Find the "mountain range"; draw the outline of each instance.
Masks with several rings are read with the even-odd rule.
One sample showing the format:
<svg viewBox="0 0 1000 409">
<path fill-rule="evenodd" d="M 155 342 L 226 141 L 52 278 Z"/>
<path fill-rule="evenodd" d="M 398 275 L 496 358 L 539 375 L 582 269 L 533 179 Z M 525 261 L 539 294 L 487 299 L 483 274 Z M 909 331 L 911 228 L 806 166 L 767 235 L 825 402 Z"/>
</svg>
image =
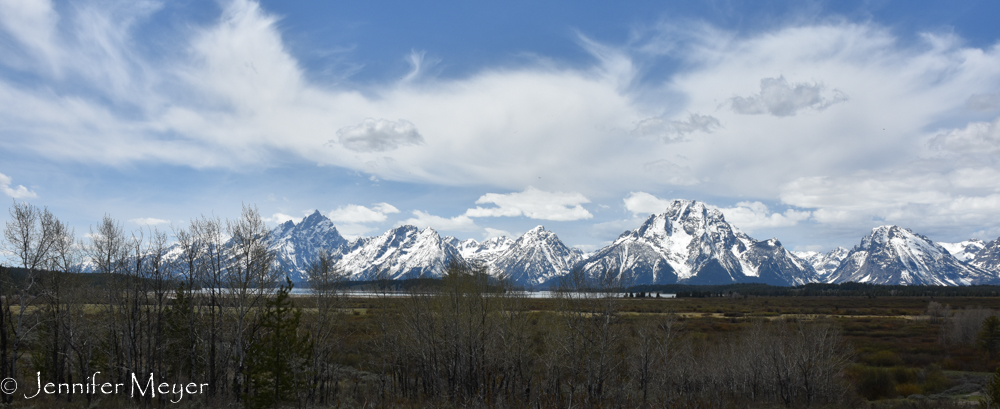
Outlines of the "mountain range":
<svg viewBox="0 0 1000 409">
<path fill-rule="evenodd" d="M 281 264 L 297 282 L 304 280 L 308 266 L 322 249 L 334 258 L 337 266 L 353 280 L 370 280 L 380 275 L 394 279 L 441 276 L 450 262 L 480 266 L 495 275 L 503 275 L 516 284 L 530 288 L 547 288 L 576 268 L 589 276 L 607 272 L 629 284 L 720 284 L 755 282 L 786 286 L 794 286 L 813 282 L 838 283 L 850 281 L 883 284 L 926 285 L 974 285 L 1000 282 L 1000 239 L 987 243 L 974 239 L 958 243 L 935 243 L 926 237 L 899 226 L 878 226 L 850 250 L 839 247 L 827 253 L 789 251 L 776 239 L 756 240 L 727 222 L 721 211 L 698 201 L 673 200 L 662 213 L 650 215 L 637 229 L 624 232 L 610 245 L 589 254 L 567 246 L 552 232 L 539 225 L 517 238 L 497 237 L 480 242 L 440 236 L 434 229 L 403 225 L 377 236 L 360 238 L 350 241 L 341 236 L 332 222 L 317 211 L 297 223 L 289 221 L 271 231 L 271 247 Z"/>
</svg>

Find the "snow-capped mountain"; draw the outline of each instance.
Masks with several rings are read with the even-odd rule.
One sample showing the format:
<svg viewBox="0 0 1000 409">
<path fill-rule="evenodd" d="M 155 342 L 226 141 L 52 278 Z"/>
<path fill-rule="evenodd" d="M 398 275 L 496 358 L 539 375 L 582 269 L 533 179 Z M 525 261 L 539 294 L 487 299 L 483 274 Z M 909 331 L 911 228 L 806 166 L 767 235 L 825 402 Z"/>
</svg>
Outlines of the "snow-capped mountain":
<svg viewBox="0 0 1000 409">
<path fill-rule="evenodd" d="M 494 270 L 506 275 L 515 283 L 529 287 L 543 284 L 552 278 L 565 275 L 582 259 L 583 254 L 580 250 L 568 247 L 552 232 L 545 230 L 543 226 L 538 226 L 525 233 L 515 241 L 506 245 L 507 249 L 496 255 L 492 264 Z"/>
<path fill-rule="evenodd" d="M 419 229 L 413 226 L 405 225 L 388 231 L 380 236 L 356 240 L 344 253 L 337 265 L 353 280 L 371 280 L 377 278 L 379 273 L 384 273 L 387 278 L 393 279 L 427 277 L 440 277 L 452 259 L 464 264 L 465 262 L 458 250 L 431 228 Z"/>
<path fill-rule="evenodd" d="M 610 271 L 628 275 L 634 284 L 664 284 L 675 283 L 700 284 L 718 284 L 738 282 L 761 282 L 779 285 L 797 285 L 816 281 L 818 277 L 810 265 L 782 247 L 776 239 L 761 241 L 755 240 L 726 222 L 721 211 L 696 201 L 674 200 L 663 213 L 650 216 L 639 228 L 622 234 L 613 244 L 598 251 L 582 262 L 580 267 L 588 274 Z"/>
<path fill-rule="evenodd" d="M 948 243 L 940 242 L 936 243 L 943 247 L 959 261 L 968 262 L 975 258 L 977 254 L 985 247 L 985 243 L 981 240 L 973 238 L 968 240 L 956 243 Z"/>
<path fill-rule="evenodd" d="M 372 280 L 382 271 L 391 279 L 440 276 L 452 260 L 462 264 L 477 263 L 488 268 L 494 274 L 505 274 L 516 284 L 528 287 L 547 286 L 576 267 L 593 276 L 600 271 L 626 275 L 632 284 L 718 284 L 738 282 L 759 282 L 777 285 L 799 285 L 811 282 L 841 283 L 849 281 L 896 285 L 964 285 L 1000 283 L 1000 238 L 989 243 L 976 239 L 955 243 L 936 243 L 907 229 L 895 226 L 882 226 L 875 229 L 851 250 L 839 247 L 828 253 L 786 251 L 777 239 L 758 241 L 727 223 L 719 210 L 695 201 L 674 200 L 664 213 L 650 216 L 639 228 L 624 233 L 612 244 L 588 256 L 576 249 L 566 247 L 555 234 L 538 226 L 515 240 L 501 236 L 480 242 L 439 236 L 433 229 L 401 226 L 376 237 L 360 238 L 350 243 L 340 235 L 332 221 L 316 211 L 298 223 L 286 222 L 271 230 L 269 249 L 275 253 L 279 267 L 288 270 L 295 281 L 304 280 L 309 266 L 321 250 L 330 253 L 351 280 Z M 179 267 L 182 253 L 176 244 L 165 250 L 164 260 Z M 92 260 L 84 260 L 79 267 L 80 272 L 94 271 Z"/>
<path fill-rule="evenodd" d="M 969 263 L 974 266 L 993 272 L 998 275 L 1000 275 L 1000 238 L 999 238 L 984 245 L 984 246 L 974 257 Z"/>
<path fill-rule="evenodd" d="M 849 250 L 843 247 L 838 247 L 827 253 L 809 251 L 793 252 L 796 256 L 810 264 L 816 272 L 821 282 L 827 282 L 827 278 L 836 270 L 849 253 Z"/>
<path fill-rule="evenodd" d="M 341 236 L 331 220 L 324 216 L 317 210 L 297 224 L 290 220 L 278 226 L 270 232 L 270 242 L 269 249 L 275 252 L 280 265 L 289 271 L 294 279 L 305 279 L 308 268 L 322 250 L 326 251 L 336 259 L 340 257 L 349 244 L 347 240 Z"/>
<path fill-rule="evenodd" d="M 476 261 L 488 266 L 493 266 L 499 256 L 507 250 L 515 242 L 506 236 L 501 236 L 488 239 L 480 243 L 473 239 L 468 239 L 464 241 L 459 241 L 453 238 L 449 238 L 449 243 L 452 243 L 458 250 L 462 257 L 468 261 Z"/>
<path fill-rule="evenodd" d="M 897 226 L 881 226 L 873 229 L 870 235 L 863 238 L 860 244 L 854 247 L 831 277 L 831 283 L 860 282 L 877 284 L 930 285 L 968 285 L 992 282 L 996 276 L 980 268 L 961 262 L 942 246 L 921 235 Z"/>
</svg>

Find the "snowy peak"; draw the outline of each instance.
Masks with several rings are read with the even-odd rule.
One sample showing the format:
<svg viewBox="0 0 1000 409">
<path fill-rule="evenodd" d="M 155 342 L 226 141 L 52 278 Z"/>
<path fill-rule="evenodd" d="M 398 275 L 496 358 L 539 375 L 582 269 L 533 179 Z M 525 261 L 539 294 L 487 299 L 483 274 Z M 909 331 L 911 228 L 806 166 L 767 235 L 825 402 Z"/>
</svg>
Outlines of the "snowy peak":
<svg viewBox="0 0 1000 409">
<path fill-rule="evenodd" d="M 757 241 L 726 222 L 721 211 L 698 201 L 673 200 L 664 213 L 652 215 L 637 229 L 623 234 L 610 246 L 596 252 L 581 265 L 584 270 L 592 274 L 609 270 L 628 275 L 637 284 L 666 284 L 678 282 L 693 284 L 717 284 L 737 282 L 764 282 L 781 285 L 795 285 L 814 280 L 816 274 L 810 266 L 783 248 L 778 240 Z"/>
<path fill-rule="evenodd" d="M 494 262 L 494 269 L 510 278 L 515 283 L 526 286 L 541 285 L 555 277 L 567 274 L 582 257 L 582 253 L 578 250 L 569 248 L 552 232 L 545 230 L 543 226 L 538 226 L 525 233 L 516 240 L 506 244 L 506 249 L 498 254 Z"/>
<path fill-rule="evenodd" d="M 984 246 L 974 257 L 970 262 L 971 265 L 990 271 L 996 274 L 1000 274 L 1000 238 L 999 238 L 984 245 Z"/>
<path fill-rule="evenodd" d="M 672 221 L 679 222 L 683 220 L 686 226 L 707 228 L 711 225 L 721 223 L 726 223 L 722 212 L 701 202 L 690 200 L 673 200 L 664 213 L 665 216 Z"/>
<path fill-rule="evenodd" d="M 317 210 L 297 224 L 291 221 L 287 221 L 273 229 L 270 234 L 270 248 L 276 252 L 278 260 L 285 269 L 289 271 L 293 278 L 304 279 L 308 267 L 322 250 L 337 258 L 348 246 L 348 242 L 339 233 L 331 220 Z"/>
<path fill-rule="evenodd" d="M 371 280 L 382 274 L 391 279 L 428 277 L 440 277 L 451 260 L 466 263 L 459 252 L 449 241 L 440 237 L 436 231 L 430 228 L 420 229 L 410 225 L 404 225 L 388 231 L 379 236 L 357 241 L 341 259 L 337 265 L 354 280 Z"/>
<path fill-rule="evenodd" d="M 968 285 L 989 282 L 993 278 L 984 270 L 962 263 L 943 247 L 935 243 L 926 237 L 897 226 L 880 226 L 873 229 L 871 233 L 862 239 L 860 244 L 854 247 L 831 277 L 831 282 L 862 282 L 878 284 L 930 285 Z"/>
<path fill-rule="evenodd" d="M 796 256 L 811 265 L 818 275 L 819 281 L 826 282 L 828 278 L 840 265 L 843 260 L 847 257 L 849 250 L 843 247 L 838 247 L 826 253 L 813 251 L 793 252 Z"/>
<path fill-rule="evenodd" d="M 937 242 L 957 259 L 964 262 L 968 262 L 974 259 L 979 252 L 986 246 L 986 243 L 981 240 L 973 238 L 965 241 L 954 243 Z"/>
<path fill-rule="evenodd" d="M 515 242 L 506 236 L 501 236 L 488 239 L 480 243 L 473 239 L 469 239 L 458 243 L 456 247 L 462 257 L 469 261 L 476 261 L 484 264 L 488 266 L 494 265 L 498 256 L 508 249 Z"/>
</svg>

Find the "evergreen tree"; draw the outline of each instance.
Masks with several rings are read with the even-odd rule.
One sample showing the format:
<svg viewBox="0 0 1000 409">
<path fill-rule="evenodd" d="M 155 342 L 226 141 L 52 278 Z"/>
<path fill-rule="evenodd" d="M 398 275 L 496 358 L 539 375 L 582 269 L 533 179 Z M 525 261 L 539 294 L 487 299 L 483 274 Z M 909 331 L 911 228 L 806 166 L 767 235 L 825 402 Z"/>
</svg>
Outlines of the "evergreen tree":
<svg viewBox="0 0 1000 409">
<path fill-rule="evenodd" d="M 196 360 L 197 356 L 190 356 L 193 349 L 190 345 L 196 345 L 197 341 L 189 329 L 189 318 L 194 307 L 190 290 L 182 281 L 175 292 L 175 296 L 171 304 L 165 311 L 165 321 L 166 325 L 163 341 L 166 347 L 168 358 L 167 362 L 171 372 L 176 376 L 186 376 L 191 379 L 195 378 L 194 372 L 196 368 L 191 367 Z"/>
<path fill-rule="evenodd" d="M 282 285 L 275 296 L 267 301 L 260 323 L 259 339 L 250 348 L 248 359 L 248 380 L 250 384 L 250 395 L 246 400 L 248 406 L 258 408 L 274 407 L 277 403 L 298 400 L 300 391 L 307 385 L 308 377 L 307 371 L 312 351 L 312 341 L 307 331 L 300 329 L 302 310 L 293 306 L 289 294 L 294 284 L 286 277 L 286 284 Z"/>
<path fill-rule="evenodd" d="M 990 315 L 983 322 L 977 338 L 977 345 L 988 352 L 991 360 L 995 359 L 998 350 L 1000 350 L 1000 318 L 994 315 Z"/>
<path fill-rule="evenodd" d="M 980 408 L 987 409 L 991 409 L 1000 407 L 1000 368 L 998 368 L 994 374 L 989 378 L 983 396 L 979 401 Z"/>
</svg>

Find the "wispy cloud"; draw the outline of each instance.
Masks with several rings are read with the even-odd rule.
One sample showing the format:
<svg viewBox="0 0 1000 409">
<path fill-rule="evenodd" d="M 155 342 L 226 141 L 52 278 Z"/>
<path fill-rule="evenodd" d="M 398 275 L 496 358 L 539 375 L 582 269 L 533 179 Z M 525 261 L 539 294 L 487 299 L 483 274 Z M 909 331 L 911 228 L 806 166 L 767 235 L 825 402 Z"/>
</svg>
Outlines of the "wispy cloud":
<svg viewBox="0 0 1000 409">
<path fill-rule="evenodd" d="M 920 223 L 924 209 L 937 216 L 927 219 L 998 225 L 987 205 L 996 191 L 988 183 L 956 180 L 959 174 L 991 174 L 999 169 L 995 159 L 1000 60 L 1000 47 L 972 47 L 954 35 L 923 34 L 913 43 L 874 21 L 800 21 L 741 34 L 706 24 L 689 24 L 684 31 L 639 27 L 629 44 L 606 43 L 582 33 L 577 45 L 595 58 L 588 61 L 556 61 L 549 57 L 477 67 L 458 77 L 439 77 L 428 71 L 429 58 L 417 50 L 397 57 L 411 62 L 411 73 L 349 84 L 324 82 L 289 47 L 279 18 L 251 0 L 225 1 L 216 17 L 166 26 L 150 20 L 171 3 L 82 1 L 71 7 L 53 7 L 52 2 L 0 2 L 0 62 L 11 75 L 0 76 L 0 145 L 6 153 L 85 164 L 116 165 L 156 164 L 249 171 L 281 165 L 321 166 L 359 172 L 381 181 L 482 188 L 487 194 L 454 225 L 467 227 L 474 217 L 511 216 L 570 221 L 594 217 L 582 204 L 629 193 L 678 191 L 711 197 L 752 197 L 809 210 L 816 222 L 900 217 Z M 2 191 L 9 196 L 35 197 L 35 193 L 6 179 Z M 353 220 L 372 220 L 388 213 L 367 205 Z M 774 213 L 747 205 L 748 214 L 774 219 Z M 161 41 L 152 42 L 143 37 L 154 24 Z M 670 66 L 667 71 L 645 76 L 651 66 Z M 839 204 L 842 197 L 859 197 L 855 204 Z M 412 219 L 427 220 L 439 210 L 429 211 Z M 887 191 L 871 193 L 871 186 L 883 186 Z M 363 227 L 377 222 L 347 222 Z"/>
<path fill-rule="evenodd" d="M 152 218 L 146 217 L 148 218 L 140 218 L 130 219 L 129 221 L 136 224 L 141 225 L 154 226 L 164 224 L 168 224 L 171 222 L 168 220 L 160 219 L 156 218 Z"/>
</svg>

